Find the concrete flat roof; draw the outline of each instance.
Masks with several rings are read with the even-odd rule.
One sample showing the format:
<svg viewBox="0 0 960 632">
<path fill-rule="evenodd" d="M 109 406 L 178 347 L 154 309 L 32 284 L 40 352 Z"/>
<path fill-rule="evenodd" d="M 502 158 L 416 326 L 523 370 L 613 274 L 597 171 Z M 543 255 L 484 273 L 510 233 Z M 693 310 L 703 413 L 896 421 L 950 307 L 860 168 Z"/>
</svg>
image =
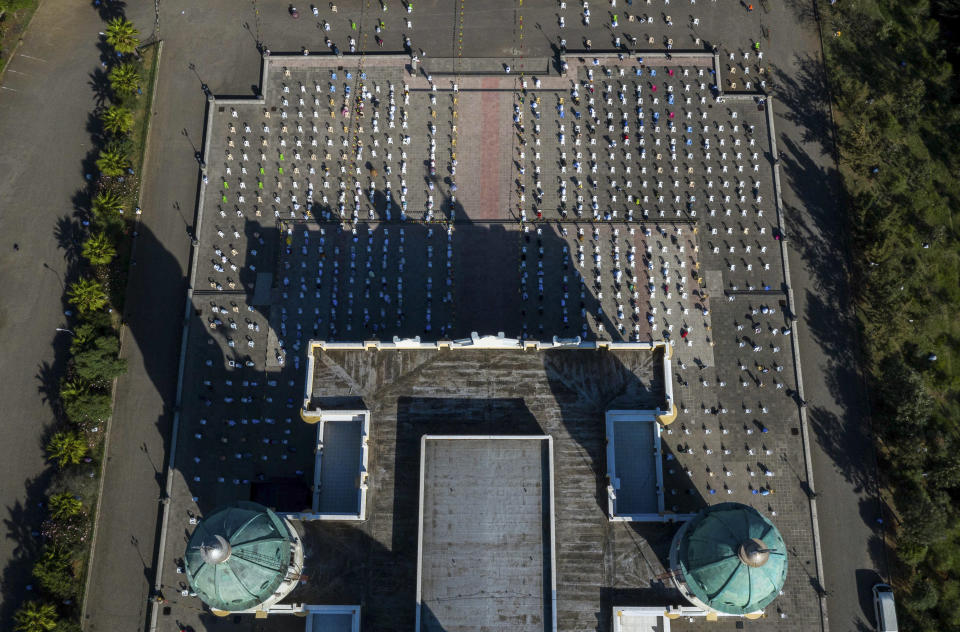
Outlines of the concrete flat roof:
<svg viewBox="0 0 960 632">
<path fill-rule="evenodd" d="M 555 582 L 553 537 L 552 444 L 548 437 L 465 437 L 428 435 L 423 437 L 421 457 L 421 490 L 418 571 L 417 631 L 507 630 L 537 632 L 556 629 L 554 606 Z"/>
<path fill-rule="evenodd" d="M 613 611 L 613 632 L 671 632 L 671 620 L 665 616 L 665 609 L 656 607 L 615 607 Z"/>
<path fill-rule="evenodd" d="M 319 494 L 319 512 L 345 514 L 359 513 L 358 479 L 362 456 L 363 421 L 359 418 L 347 420 L 328 421 L 324 422 L 323 438 L 324 446 L 320 475 L 322 484 Z"/>
<path fill-rule="evenodd" d="M 312 632 L 351 632 L 353 627 L 353 616 L 345 613 L 338 614 L 318 613 L 311 613 L 309 616 L 312 626 Z"/>
<path fill-rule="evenodd" d="M 658 484 L 656 469 L 658 465 L 659 455 L 654 453 L 654 445 L 655 421 L 647 423 L 640 422 L 630 423 L 613 423 L 613 430 L 617 469 L 616 474 L 621 483 L 618 491 L 616 508 L 618 514 L 655 514 L 662 510 L 658 498 Z"/>
</svg>

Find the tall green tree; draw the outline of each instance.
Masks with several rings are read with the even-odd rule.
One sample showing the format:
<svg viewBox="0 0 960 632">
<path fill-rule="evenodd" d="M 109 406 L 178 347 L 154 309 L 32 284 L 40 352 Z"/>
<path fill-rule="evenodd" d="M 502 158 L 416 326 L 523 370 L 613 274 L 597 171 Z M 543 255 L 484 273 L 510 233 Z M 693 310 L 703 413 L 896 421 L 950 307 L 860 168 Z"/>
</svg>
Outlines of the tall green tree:
<svg viewBox="0 0 960 632">
<path fill-rule="evenodd" d="M 76 465 L 86 456 L 88 448 L 86 440 L 79 432 L 72 430 L 58 432 L 52 436 L 46 448 L 50 459 L 57 462 L 58 466 L 62 468 L 69 465 Z"/>
<path fill-rule="evenodd" d="M 105 130 L 110 133 L 116 135 L 120 135 L 128 133 L 132 129 L 134 122 L 133 113 L 125 107 L 115 105 L 101 111 L 100 118 Z"/>
<path fill-rule="evenodd" d="M 71 423 L 84 430 L 90 430 L 109 418 L 112 412 L 110 393 L 98 389 L 86 388 L 82 391 L 65 390 L 61 387 L 60 398 L 64 413 Z"/>
<path fill-rule="evenodd" d="M 34 566 L 33 574 L 43 591 L 61 601 L 75 598 L 77 591 L 77 584 L 73 569 L 73 559 L 67 551 L 58 546 L 49 546 L 44 548 L 44 553 Z"/>
<path fill-rule="evenodd" d="M 116 335 L 111 333 L 96 336 L 89 344 L 74 352 L 73 363 L 73 369 L 76 375 L 95 384 L 102 388 L 108 387 L 111 380 L 126 372 L 126 360 L 118 357 L 119 351 L 119 341 Z"/>
<path fill-rule="evenodd" d="M 116 66 L 109 72 L 108 77 L 112 88 L 118 95 L 125 96 L 134 94 L 138 89 L 141 78 L 136 64 L 128 62 Z"/>
<path fill-rule="evenodd" d="M 114 333 L 110 315 L 102 311 L 84 313 L 82 321 L 74 327 L 74 335 L 72 339 L 70 350 L 71 355 L 77 355 L 90 348 L 99 337 Z"/>
<path fill-rule="evenodd" d="M 55 629 L 58 622 L 58 617 L 55 605 L 37 601 L 30 601 L 23 604 L 14 614 L 14 629 L 18 632 L 50 632 Z"/>
<path fill-rule="evenodd" d="M 117 17 L 109 21 L 105 31 L 107 43 L 111 45 L 118 53 L 125 54 L 133 53 L 139 45 L 138 31 L 130 21 L 122 17 Z"/>
<path fill-rule="evenodd" d="M 69 302 L 76 307 L 81 314 L 101 309 L 107 304 L 108 298 L 105 289 L 101 283 L 95 280 L 87 278 L 81 278 L 70 285 L 67 293 Z"/>
<path fill-rule="evenodd" d="M 111 238 L 105 232 L 97 232 L 90 235 L 83 245 L 82 254 L 92 265 L 105 265 L 110 263 L 116 255 L 116 249 Z"/>
</svg>

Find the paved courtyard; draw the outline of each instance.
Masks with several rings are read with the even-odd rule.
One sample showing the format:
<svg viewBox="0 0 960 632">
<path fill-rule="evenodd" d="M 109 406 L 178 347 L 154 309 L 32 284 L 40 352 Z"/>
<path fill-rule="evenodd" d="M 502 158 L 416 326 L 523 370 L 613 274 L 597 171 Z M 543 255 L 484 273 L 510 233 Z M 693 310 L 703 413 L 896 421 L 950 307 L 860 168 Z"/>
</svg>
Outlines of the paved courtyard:
<svg viewBox="0 0 960 632">
<path fill-rule="evenodd" d="M 808 631 L 819 626 L 811 528 L 785 296 L 766 113 L 757 98 L 717 100 L 712 55 L 568 55 L 566 68 L 544 59 L 540 74 L 505 72 L 509 60 L 460 61 L 427 59 L 413 69 L 408 56 L 269 56 L 262 100 L 217 99 L 211 102 L 196 254 L 193 304 L 163 582 L 169 603 L 160 619 L 211 622 L 177 570 L 190 520 L 232 499 L 268 498 L 270 483 L 312 479 L 314 428 L 299 420 L 309 339 L 349 341 L 419 337 L 426 341 L 469 337 L 472 331 L 520 338 L 671 342 L 678 420 L 663 432 L 666 507 L 681 513 L 728 499 L 752 504 L 778 524 L 790 548 L 791 570 L 784 592 L 758 624 Z M 585 471 L 564 470 L 564 460 L 602 445 L 604 398 L 592 399 L 576 432 L 534 415 L 558 444 L 558 477 L 575 485 L 566 495 L 588 519 L 581 534 L 558 525 L 560 629 L 609 628 L 610 606 L 677 599 L 660 579 L 670 528 L 608 523 L 595 490 L 604 486 L 602 456 Z M 307 525 L 372 565 L 385 564 L 366 539 L 392 552 L 397 534 L 382 538 L 404 498 L 373 493 L 372 517 L 358 526 Z M 389 399 L 374 415 L 372 438 L 381 459 L 399 459 L 399 439 L 390 439 L 397 403 Z M 389 599 L 358 577 L 356 590 L 366 595 L 364 629 L 390 629 L 377 612 L 403 607 L 402 599 Z M 469 397 L 528 400 L 523 390 L 511 394 L 508 378 L 498 378 Z M 411 394 L 457 382 L 456 372 L 475 370 L 459 359 Z M 366 388 L 326 381 L 314 386 L 314 394 L 347 398 Z M 300 597 L 350 599 L 352 584 L 325 593 L 312 583 Z M 582 585 L 582 564 L 618 571 Z M 398 471 L 372 468 L 370 486 L 389 485 Z M 583 545 L 593 551 L 590 558 L 563 557 L 563 548 Z M 541 406 L 562 406 L 563 397 L 555 390 Z M 345 360 L 335 377 L 355 370 L 358 362 Z M 325 556 L 316 554 L 317 573 L 327 578 Z M 407 367 L 385 372 L 400 384 Z M 407 566 L 394 549 L 390 564 Z"/>
</svg>

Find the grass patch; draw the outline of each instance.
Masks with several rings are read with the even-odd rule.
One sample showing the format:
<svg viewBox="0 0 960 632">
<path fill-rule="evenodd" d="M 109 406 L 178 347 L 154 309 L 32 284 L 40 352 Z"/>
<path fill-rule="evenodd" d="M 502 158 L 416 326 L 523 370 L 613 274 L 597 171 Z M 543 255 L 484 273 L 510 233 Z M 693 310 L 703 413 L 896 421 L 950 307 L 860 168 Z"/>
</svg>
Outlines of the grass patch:
<svg viewBox="0 0 960 632">
<path fill-rule="evenodd" d="M 5 70 L 8 59 L 16 47 L 17 42 L 21 39 L 28 26 L 30 21 L 38 6 L 40 0 L 26 0 L 17 4 L 24 5 L 14 10 L 6 10 L 0 9 L 0 48 L 0 71 Z"/>
<path fill-rule="evenodd" d="M 141 49 L 140 65 L 143 79 L 143 94 L 138 96 L 136 103 L 129 104 L 134 114 L 134 125 L 130 137 L 133 142 L 132 152 L 134 168 L 137 174 L 141 174 L 145 155 L 145 151 L 151 113 L 154 85 L 159 59 L 159 44 L 153 43 Z"/>
<path fill-rule="evenodd" d="M 155 79 L 159 60 L 159 44 L 155 43 L 141 49 L 141 56 L 138 62 L 142 79 L 142 94 L 132 96 L 119 103 L 133 112 L 134 124 L 129 136 L 131 143 L 131 163 L 135 172 L 132 185 L 124 188 L 122 200 L 126 216 L 125 229 L 126 236 L 117 243 L 117 256 L 111 264 L 109 273 L 111 303 L 116 309 L 117 319 L 123 311 L 133 244 L 132 233 L 137 221 L 135 213 L 138 203 L 150 120 Z"/>
</svg>

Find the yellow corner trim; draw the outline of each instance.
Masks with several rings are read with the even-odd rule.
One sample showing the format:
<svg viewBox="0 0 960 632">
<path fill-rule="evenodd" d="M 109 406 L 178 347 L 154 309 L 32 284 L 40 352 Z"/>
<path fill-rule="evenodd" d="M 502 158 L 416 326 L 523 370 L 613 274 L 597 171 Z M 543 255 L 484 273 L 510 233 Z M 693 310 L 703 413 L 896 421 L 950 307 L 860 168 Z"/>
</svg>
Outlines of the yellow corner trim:
<svg viewBox="0 0 960 632">
<path fill-rule="evenodd" d="M 301 420 L 309 424 L 314 424 L 320 421 L 322 415 L 314 414 L 310 411 L 306 411 L 305 409 L 301 409 L 300 412 Z"/>
<path fill-rule="evenodd" d="M 657 420 L 661 425 L 666 426 L 670 424 L 677 419 L 677 409 L 676 405 L 672 405 L 670 412 L 662 414 L 657 416 Z"/>
</svg>

